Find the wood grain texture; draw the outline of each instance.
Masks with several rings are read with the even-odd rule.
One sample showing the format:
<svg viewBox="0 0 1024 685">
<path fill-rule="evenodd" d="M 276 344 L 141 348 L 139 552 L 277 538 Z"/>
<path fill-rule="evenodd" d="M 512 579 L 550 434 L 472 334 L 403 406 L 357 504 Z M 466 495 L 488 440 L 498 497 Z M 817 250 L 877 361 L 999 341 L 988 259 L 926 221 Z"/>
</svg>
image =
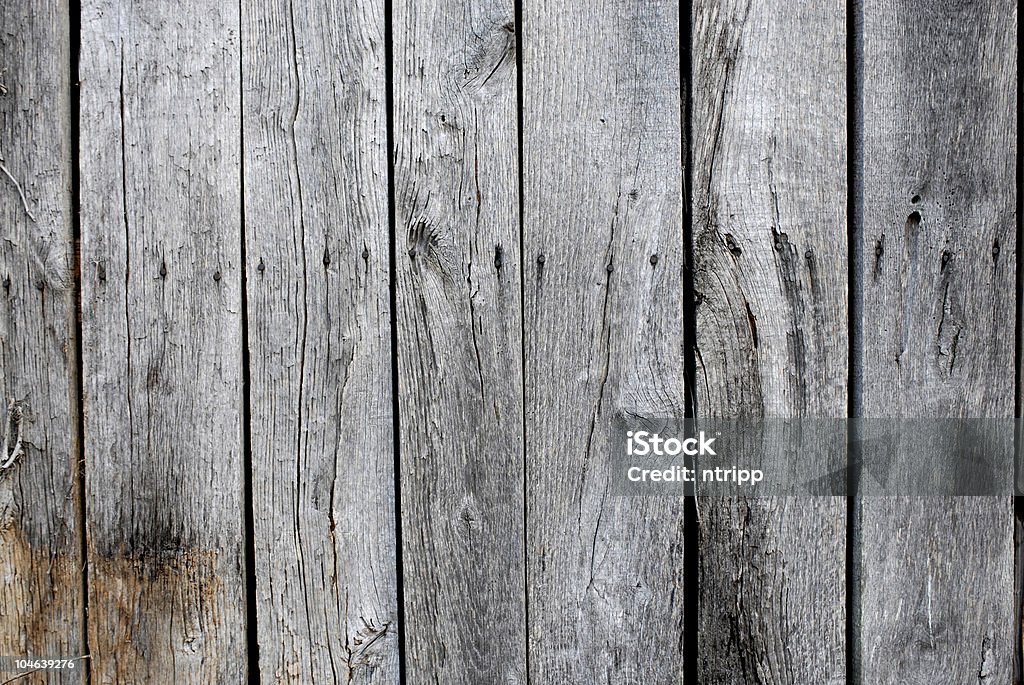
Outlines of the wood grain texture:
<svg viewBox="0 0 1024 685">
<path fill-rule="evenodd" d="M 1003 0 L 969 3 L 869 0 L 859 7 L 858 101 L 860 138 L 858 201 L 862 211 L 863 331 L 863 415 L 867 417 L 1013 417 L 1014 408 L 1014 335 L 1016 247 L 1015 187 L 1017 82 L 1015 48 L 1017 4 Z M 862 546 L 860 653 L 856 655 L 865 683 L 1010 682 L 1015 648 L 1012 503 L 1009 497 L 943 499 L 864 499 L 859 510 Z"/>
<path fill-rule="evenodd" d="M 621 497 L 610 494 L 611 422 L 617 411 L 637 417 L 680 419 L 684 416 L 682 164 L 681 89 L 679 59 L 679 16 L 677 3 L 657 0 L 534 1 L 524 4 L 523 89 L 526 412 L 530 680 L 537 683 L 678 683 L 683 676 L 683 505 L 673 497 Z"/>
<path fill-rule="evenodd" d="M 833 5 L 765 0 L 699 0 L 692 5 L 694 282 L 696 307 L 696 415 L 700 417 L 844 417 L 847 401 L 845 15 Z M 845 683 L 845 500 L 839 497 L 742 499 L 700 498 L 698 683 Z"/>
<path fill-rule="evenodd" d="M 92 683 L 159 682 L 192 683 L 242 682 L 246 671 L 241 404 L 241 240 L 238 10 L 212 1 L 196 3 L 186 13 L 175 3 L 152 0 L 134 3 L 88 0 L 81 6 L 81 192 L 83 344 L 89 613 Z"/>
<path fill-rule="evenodd" d="M 521 264 L 519 222 L 516 47 L 513 3 L 509 0 L 402 0 L 394 2 L 395 239 L 398 377 L 401 436 L 402 531 L 408 679 L 414 683 L 526 683 L 526 663 L 521 336 Z"/>
<path fill-rule="evenodd" d="M 78 476 L 76 353 L 71 190 L 70 45 L 68 8 L 65 2 L 39 1 L 0 4 L 0 178 L 0 448 L 0 601 L 0 654 L 23 657 L 74 657 L 83 654 L 84 626 Z M 47 682 L 82 683 L 81 670 L 57 675 Z"/>
<path fill-rule="evenodd" d="M 384 36 L 384 4 L 375 0 L 345 3 L 257 0 L 243 3 L 244 184 L 257 619 L 261 678 L 263 683 L 319 683 L 387 684 L 398 682 L 398 633 L 392 422 Z"/>
</svg>

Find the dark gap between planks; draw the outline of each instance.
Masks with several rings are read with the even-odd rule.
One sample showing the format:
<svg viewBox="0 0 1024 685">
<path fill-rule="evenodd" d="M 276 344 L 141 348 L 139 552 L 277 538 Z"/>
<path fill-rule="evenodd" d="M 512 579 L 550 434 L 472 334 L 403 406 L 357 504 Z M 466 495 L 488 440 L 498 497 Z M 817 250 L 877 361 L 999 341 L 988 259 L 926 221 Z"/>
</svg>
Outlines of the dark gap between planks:
<svg viewBox="0 0 1024 685">
<path fill-rule="evenodd" d="M 396 588 L 397 602 L 399 682 L 406 683 L 406 633 L 404 601 L 405 580 L 403 562 L 403 541 L 401 479 L 401 434 L 400 430 L 397 301 L 397 244 L 395 168 L 394 79 L 392 0 L 384 0 L 385 99 L 388 201 L 389 255 L 389 317 L 391 345 L 391 385 L 394 477 L 394 493 Z"/>
<path fill-rule="evenodd" d="M 242 450 L 243 458 L 244 552 L 246 600 L 246 631 L 248 683 L 261 683 L 257 613 L 257 582 L 255 566 L 255 540 L 251 411 L 250 346 L 249 325 L 246 217 L 245 209 L 245 154 L 240 154 L 240 203 L 241 317 L 242 367 L 241 377 L 242 393 Z M 239 84 L 244 83 L 244 30 L 239 35 Z M 240 149 L 245 150 L 245 128 L 242 124 L 239 131 Z M 240 110 L 244 112 L 245 89 L 240 89 Z M 239 3 L 239 25 L 242 26 L 243 5 Z"/>
<path fill-rule="evenodd" d="M 81 5 L 79 0 L 71 0 L 68 5 L 69 59 L 69 116 L 71 177 L 72 239 L 74 320 L 73 324 L 74 350 L 72 390 L 74 396 L 69 398 L 76 414 L 72 417 L 73 435 L 73 457 L 76 461 L 76 472 L 78 495 L 79 554 L 82 572 L 81 583 L 81 655 L 87 662 L 83 671 L 83 682 L 87 685 L 91 682 L 91 668 L 87 665 L 90 654 L 88 626 L 89 582 L 88 547 L 86 530 L 87 518 L 85 459 L 83 334 L 82 313 L 83 306 L 80 203 L 80 98 L 79 65 L 81 38 Z"/>
<path fill-rule="evenodd" d="M 862 268 L 863 244 L 860 187 L 860 126 L 858 66 L 862 63 L 862 46 L 859 28 L 860 2 L 852 0 L 846 5 L 847 49 L 847 191 L 848 315 L 848 418 L 859 418 L 862 412 L 862 385 L 863 377 L 862 354 L 863 272 Z M 858 685 L 862 680 L 859 655 L 861 643 L 859 630 L 861 611 L 860 597 L 857 589 L 860 584 L 861 532 L 859 514 L 859 465 L 860 449 L 855 428 L 848 430 L 847 451 L 846 534 L 846 648 L 847 678 L 851 685 Z"/>
</svg>

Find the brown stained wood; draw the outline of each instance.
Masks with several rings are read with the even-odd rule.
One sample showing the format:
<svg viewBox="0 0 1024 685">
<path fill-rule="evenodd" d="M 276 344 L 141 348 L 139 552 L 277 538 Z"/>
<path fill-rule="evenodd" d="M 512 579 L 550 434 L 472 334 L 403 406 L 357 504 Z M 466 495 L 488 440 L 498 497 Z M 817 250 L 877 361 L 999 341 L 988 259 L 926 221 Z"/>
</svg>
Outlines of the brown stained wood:
<svg viewBox="0 0 1024 685">
<path fill-rule="evenodd" d="M 383 2 L 290 2 L 251 0 L 242 4 L 245 171 L 245 219 L 256 592 L 260 671 L 263 683 L 315 683 L 392 684 L 398 682 L 398 619 L 396 566 L 389 304 L 388 202 Z"/>
<path fill-rule="evenodd" d="M 243 540 L 242 375 L 239 31 L 238 8 L 211 1 L 194 3 L 186 13 L 176 4 L 154 0 L 133 3 L 87 0 L 81 6 L 81 171 L 82 299 L 89 615 L 91 683 L 222 683 L 243 681 L 247 669 Z"/>
<path fill-rule="evenodd" d="M 859 7 L 858 125 L 861 131 L 858 200 L 863 212 L 863 415 L 867 417 L 1012 417 L 1014 410 L 1014 337 L 1016 246 L 1015 192 L 1017 81 L 1015 50 L 1017 4 L 1003 0 L 969 3 L 871 1 Z M 1009 682 L 1017 645 L 1013 586 L 1013 510 L 1011 497 L 920 499 L 864 498 L 859 509 L 861 585 L 858 663 L 866 683 Z"/>
<path fill-rule="evenodd" d="M 526 669 L 521 330 L 521 268 L 518 188 L 516 34 L 513 2 L 506 0 L 398 0 L 393 5 L 394 60 L 396 340 L 401 437 L 401 493 L 407 672 L 410 683 L 526 683 Z"/>
<path fill-rule="evenodd" d="M 758 418 L 843 417 L 847 408 L 847 314 L 845 56 L 845 15 L 836 5 L 756 0 L 698 0 L 692 8 L 694 281 L 696 306 L 696 417 Z M 841 497 L 740 499 L 699 498 L 699 554 L 698 683 L 845 683 L 845 500 Z"/>
<path fill-rule="evenodd" d="M 83 654 L 84 623 L 80 547 L 77 422 L 71 181 L 70 43 L 67 3 L 36 0 L 0 4 L 0 177 L 0 446 L 6 447 L 0 459 L 0 495 L 0 654 L 14 657 L 71 658 Z M 56 674 L 44 682 L 83 683 L 81 664 L 75 671 Z M 23 679 L 24 683 L 45 681 L 38 675 Z"/>
<path fill-rule="evenodd" d="M 683 511 L 682 501 L 672 497 L 621 497 L 610 493 L 611 420 L 618 411 L 641 417 L 681 419 L 684 415 L 682 153 L 678 4 L 659 0 L 616 0 L 598 3 L 558 0 L 523 4 L 524 291 L 525 300 L 527 543 L 531 683 L 678 683 L 683 677 Z"/>
</svg>

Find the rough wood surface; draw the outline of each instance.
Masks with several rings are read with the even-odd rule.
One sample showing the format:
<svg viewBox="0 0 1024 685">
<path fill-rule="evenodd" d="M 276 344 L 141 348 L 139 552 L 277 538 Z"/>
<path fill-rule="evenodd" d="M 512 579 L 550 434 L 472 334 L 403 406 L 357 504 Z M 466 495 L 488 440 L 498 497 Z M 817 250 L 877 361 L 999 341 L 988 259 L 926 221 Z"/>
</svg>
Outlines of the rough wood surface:
<svg viewBox="0 0 1024 685">
<path fill-rule="evenodd" d="M 461 683 L 522 683 L 526 671 L 521 334 L 521 271 L 518 190 L 516 46 L 513 3 L 508 0 L 399 0 L 394 3 L 395 236 L 398 379 L 401 435 L 402 553 L 405 583 L 407 671 L 410 682 Z"/>
<path fill-rule="evenodd" d="M 71 187 L 70 50 L 68 8 L 65 2 L 37 0 L 30 2 L 6 2 L 0 5 L 0 176 L 0 448 L 0 597 L 0 654 L 17 657 L 76 657 L 83 653 L 84 624 L 80 540 L 76 426 L 78 406 L 75 357 Z M 56 674 L 48 682 L 83 682 L 81 663 L 74 673 Z"/>
<path fill-rule="evenodd" d="M 862 212 L 863 332 L 863 415 L 867 417 L 1013 417 L 1014 407 L 1014 299 L 1016 260 L 1015 170 L 1016 158 L 1016 3 L 1003 0 L 969 3 L 869 0 L 858 9 L 859 204 Z M 1010 682 L 1016 630 L 1013 594 L 1013 515 L 1010 497 L 944 499 L 864 499 L 860 508 L 862 588 L 858 662 L 866 683 Z"/>
<path fill-rule="evenodd" d="M 81 6 L 81 196 L 84 400 L 90 646 L 93 683 L 165 682 L 186 683 L 240 682 L 246 671 L 243 517 L 241 280 L 239 42 L 238 8 L 211 1 L 195 2 L 186 13 L 175 3 L 152 0 L 133 3 L 87 0 Z"/>
<path fill-rule="evenodd" d="M 700 0 L 693 5 L 693 237 L 696 314 L 696 416 L 701 417 L 844 417 L 847 399 L 845 15 L 833 5 L 764 0 Z M 700 498 L 698 683 L 845 683 L 845 499 L 801 498 L 738 499 Z"/>
<path fill-rule="evenodd" d="M 243 6 L 244 183 L 257 622 L 262 683 L 398 683 L 398 643 L 388 269 L 388 203 L 383 3 L 373 0 L 352 3 L 260 1 Z"/>
<path fill-rule="evenodd" d="M 682 181 L 683 177 L 678 4 L 662 0 L 544 1 L 524 5 L 523 92 L 526 413 L 530 680 L 537 683 L 679 683 L 683 667 L 683 507 L 680 499 L 665 497 L 621 497 L 610 494 L 611 420 L 618 411 L 638 417 L 684 417 Z"/>
</svg>

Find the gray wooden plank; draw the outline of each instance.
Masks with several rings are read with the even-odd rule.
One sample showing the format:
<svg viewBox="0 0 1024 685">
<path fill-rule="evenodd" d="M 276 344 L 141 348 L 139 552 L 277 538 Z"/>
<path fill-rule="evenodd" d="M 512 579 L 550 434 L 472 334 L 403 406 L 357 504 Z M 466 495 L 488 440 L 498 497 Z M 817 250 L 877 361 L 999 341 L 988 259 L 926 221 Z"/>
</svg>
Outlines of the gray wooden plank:
<svg viewBox="0 0 1024 685">
<path fill-rule="evenodd" d="M 682 162 L 679 12 L 676 2 L 643 0 L 542 0 L 524 3 L 523 91 L 525 323 L 529 634 L 530 680 L 539 683 L 678 683 L 683 676 L 683 505 L 674 497 L 622 497 L 609 493 L 612 441 L 611 422 L 617 411 L 640 417 L 680 419 L 684 416 Z"/>
<path fill-rule="evenodd" d="M 695 416 L 738 418 L 844 417 L 847 406 L 847 324 L 845 11 L 836 5 L 762 0 L 698 0 L 692 7 L 693 236 L 696 319 Z M 845 683 L 845 500 L 839 497 L 739 499 L 699 498 L 699 556 L 698 681 L 712 683 Z"/>
<path fill-rule="evenodd" d="M 242 4 L 245 221 L 256 592 L 260 671 L 264 683 L 397 683 L 399 666 L 392 418 L 387 161 L 384 44 L 384 3 L 378 0 L 339 3 L 254 0 Z"/>
<path fill-rule="evenodd" d="M 403 562 L 408 679 L 412 682 L 459 683 L 525 683 L 526 660 L 521 337 L 521 263 L 519 222 L 516 43 L 512 0 L 399 0 L 393 6 L 394 62 L 396 333 L 400 417 Z"/>
<path fill-rule="evenodd" d="M 153 0 L 132 3 L 86 0 L 81 6 L 81 190 L 83 355 L 90 647 L 93 683 L 154 682 L 199 683 L 238 682 L 246 671 L 241 402 L 240 113 L 238 8 L 209 0 L 193 3 L 187 13 L 176 3 Z"/>
<path fill-rule="evenodd" d="M 1000 0 L 971 3 L 868 0 L 859 7 L 858 100 L 860 138 L 858 203 L 863 217 L 863 415 L 867 417 L 1013 417 L 1014 408 L 1014 298 L 1016 262 L 1015 168 L 1016 164 L 1016 3 Z M 864 499 L 860 507 L 862 588 L 858 660 L 865 683 L 1010 682 L 1016 632 L 1013 599 L 1013 513 L 1011 497 L 947 499 Z"/>
<path fill-rule="evenodd" d="M 0 536 L 0 654 L 23 657 L 74 657 L 83 654 L 84 625 L 79 510 L 81 494 L 78 484 L 77 398 L 71 179 L 70 46 L 68 6 L 63 2 L 36 0 L 0 4 L 0 177 L 0 448 Z M 48 682 L 82 682 L 80 665 L 76 672 L 56 675 Z"/>
</svg>

